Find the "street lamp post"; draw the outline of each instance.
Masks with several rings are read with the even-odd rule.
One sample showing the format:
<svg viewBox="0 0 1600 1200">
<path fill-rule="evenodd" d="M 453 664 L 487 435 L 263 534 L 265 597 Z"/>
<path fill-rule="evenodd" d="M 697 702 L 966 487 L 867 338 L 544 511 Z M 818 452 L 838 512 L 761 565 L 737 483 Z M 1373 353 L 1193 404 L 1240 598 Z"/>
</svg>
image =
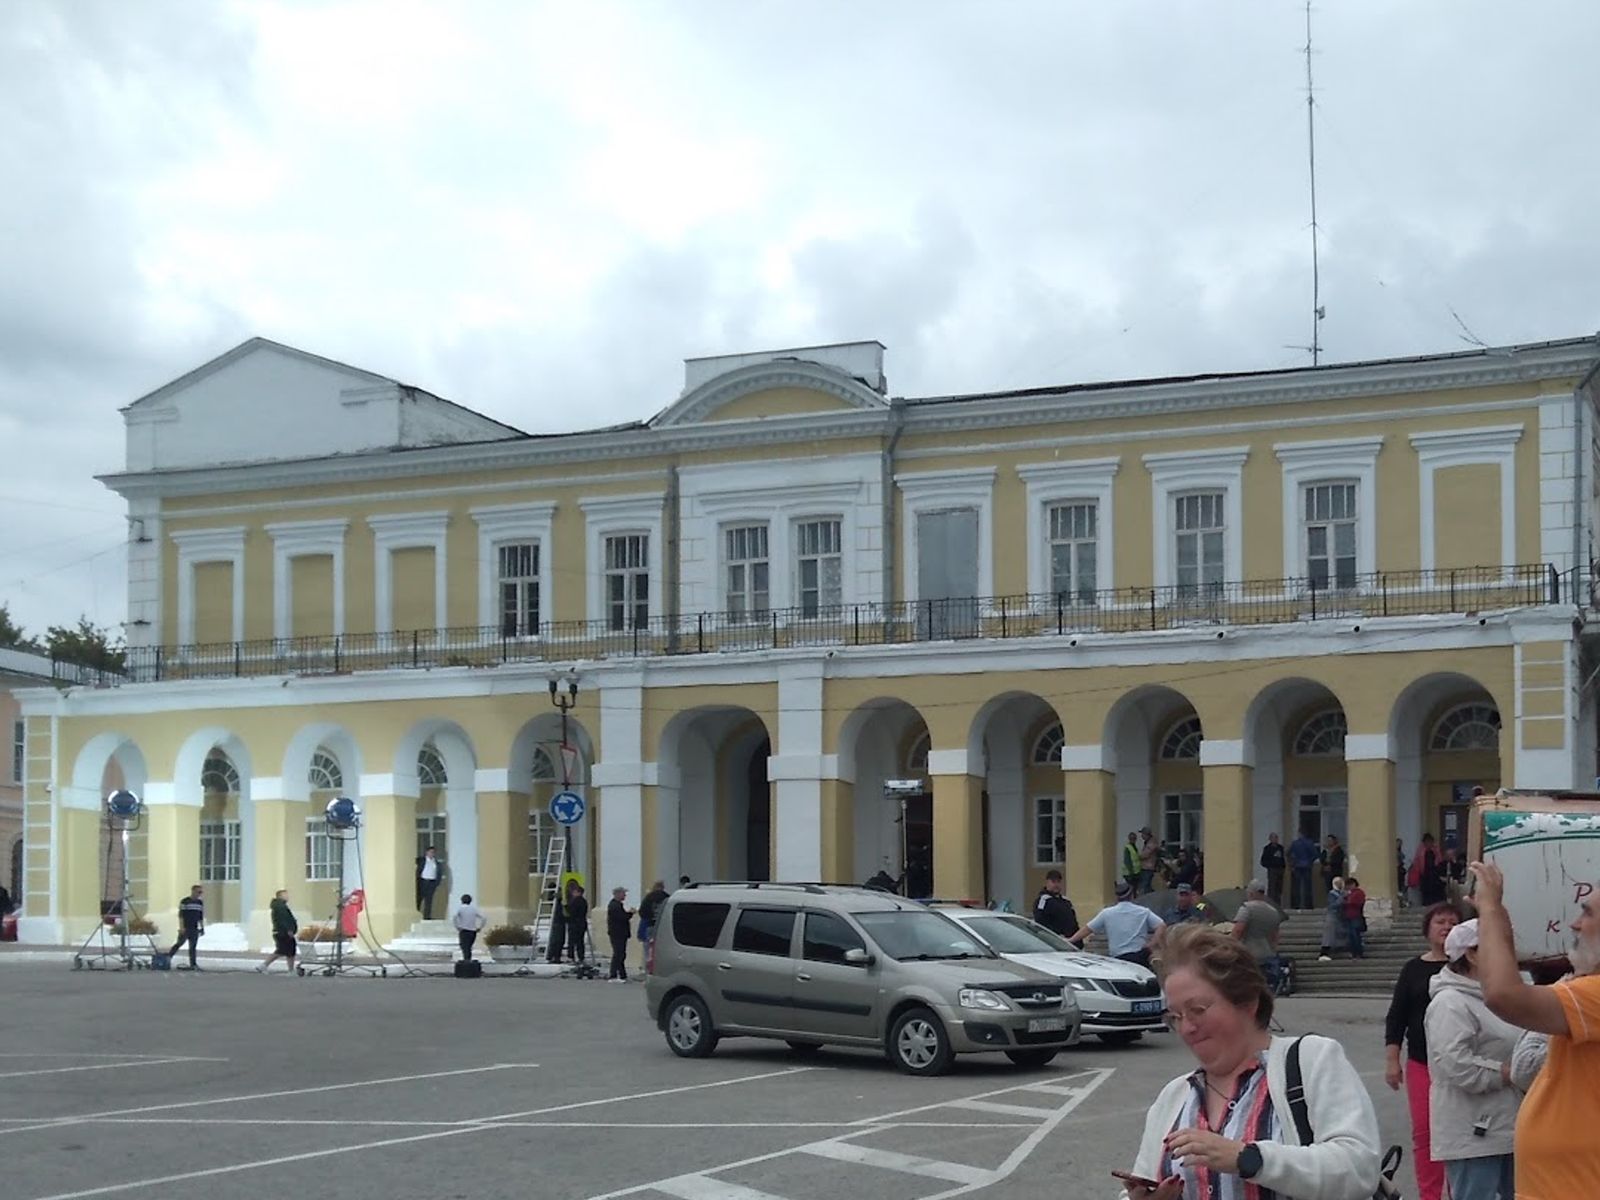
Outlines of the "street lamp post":
<svg viewBox="0 0 1600 1200">
<path fill-rule="evenodd" d="M 568 715 L 576 703 L 579 687 L 579 678 L 575 668 L 570 667 L 564 672 L 552 672 L 549 677 L 548 684 L 551 703 L 561 712 L 561 730 L 560 745 L 558 749 L 560 761 L 560 789 L 565 793 L 571 786 L 568 750 L 569 743 Z M 565 869 L 570 871 L 572 867 L 572 839 L 567 840 Z"/>
</svg>

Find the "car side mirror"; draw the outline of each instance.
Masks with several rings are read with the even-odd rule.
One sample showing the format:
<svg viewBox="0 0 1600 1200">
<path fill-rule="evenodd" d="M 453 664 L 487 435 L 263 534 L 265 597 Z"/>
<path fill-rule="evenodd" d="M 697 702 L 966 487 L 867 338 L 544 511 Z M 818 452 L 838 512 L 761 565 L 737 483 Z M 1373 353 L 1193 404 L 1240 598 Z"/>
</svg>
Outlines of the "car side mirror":
<svg viewBox="0 0 1600 1200">
<path fill-rule="evenodd" d="M 863 948 L 849 948 L 844 953 L 843 960 L 846 965 L 871 966 L 876 960 Z"/>
</svg>

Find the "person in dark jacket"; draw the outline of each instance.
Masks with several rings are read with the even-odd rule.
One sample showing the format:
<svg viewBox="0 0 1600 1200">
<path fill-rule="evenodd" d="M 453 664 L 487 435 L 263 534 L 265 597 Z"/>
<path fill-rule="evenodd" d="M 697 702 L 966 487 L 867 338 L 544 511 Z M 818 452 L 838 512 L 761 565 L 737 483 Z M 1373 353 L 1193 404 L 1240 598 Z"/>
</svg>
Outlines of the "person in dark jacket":
<svg viewBox="0 0 1600 1200">
<path fill-rule="evenodd" d="M 203 890 L 200 885 L 194 885 L 189 895 L 182 900 L 177 908 L 180 930 L 178 939 L 169 952 L 169 957 L 175 957 L 182 946 L 187 942 L 190 969 L 198 971 L 197 954 L 198 937 L 204 933 L 204 915 Z"/>
<path fill-rule="evenodd" d="M 1331 834 L 1326 837 L 1324 854 L 1322 855 L 1323 871 L 1325 885 L 1331 888 L 1335 879 L 1344 879 L 1347 868 L 1347 855 L 1338 838 Z"/>
<path fill-rule="evenodd" d="M 1413 864 L 1412 871 L 1419 891 L 1421 903 L 1429 907 L 1444 901 L 1446 888 L 1441 861 L 1433 833 L 1423 833 Z"/>
<path fill-rule="evenodd" d="M 1283 884 L 1287 862 L 1285 849 L 1282 845 L 1278 833 L 1270 833 L 1268 840 L 1261 853 L 1259 864 L 1266 872 L 1267 898 L 1273 905 L 1281 908 L 1283 897 Z"/>
<path fill-rule="evenodd" d="M 1397 979 L 1385 1023 L 1386 1084 L 1395 1092 L 1405 1088 L 1412 1122 L 1414 1166 L 1418 1182 L 1419 1200 L 1440 1200 L 1444 1182 L 1444 1168 L 1431 1154 L 1430 1103 L 1431 1082 L 1424 1018 L 1431 999 L 1431 982 L 1445 965 L 1444 943 L 1450 930 L 1460 921 L 1460 913 L 1448 904 L 1435 904 L 1424 913 L 1422 926 L 1429 950 L 1404 964 Z M 1406 1061 L 1402 1070 L 1402 1048 Z"/>
<path fill-rule="evenodd" d="M 1174 886 L 1186 885 L 1192 889 L 1198 889 L 1201 872 L 1201 865 L 1193 847 L 1186 846 L 1182 849 L 1174 867 L 1172 875 L 1172 882 Z"/>
<path fill-rule="evenodd" d="M 639 905 L 638 912 L 639 921 L 638 936 L 641 943 L 647 943 L 655 936 L 655 929 L 662 912 L 662 908 L 669 896 L 662 880 L 656 880 Z"/>
<path fill-rule="evenodd" d="M 607 931 L 612 953 L 608 978 L 611 982 L 627 982 L 625 963 L 627 949 L 632 929 L 631 922 L 635 911 L 626 907 L 627 888 L 615 887 L 607 909 Z"/>
<path fill-rule="evenodd" d="M 1034 904 L 1033 919 L 1041 925 L 1062 937 L 1068 938 L 1078 932 L 1080 925 L 1072 902 L 1062 894 L 1063 876 L 1060 870 L 1052 869 L 1046 873 L 1044 884 Z"/>
<path fill-rule="evenodd" d="M 585 959 L 588 936 L 588 919 L 589 905 L 582 885 L 574 881 L 570 887 L 566 917 L 567 948 L 570 959 L 574 962 L 581 962 Z"/>
<path fill-rule="evenodd" d="M 297 922 L 287 900 L 287 891 L 279 889 L 269 905 L 269 910 L 275 951 L 256 969 L 264 974 L 279 957 L 286 959 L 288 971 L 292 975 L 295 970 Z"/>
<path fill-rule="evenodd" d="M 569 884 L 564 899 L 559 889 L 555 895 L 547 938 L 546 961 L 552 964 L 560 964 L 566 945 L 566 901 L 570 899 L 572 887 L 576 884 Z"/>
</svg>

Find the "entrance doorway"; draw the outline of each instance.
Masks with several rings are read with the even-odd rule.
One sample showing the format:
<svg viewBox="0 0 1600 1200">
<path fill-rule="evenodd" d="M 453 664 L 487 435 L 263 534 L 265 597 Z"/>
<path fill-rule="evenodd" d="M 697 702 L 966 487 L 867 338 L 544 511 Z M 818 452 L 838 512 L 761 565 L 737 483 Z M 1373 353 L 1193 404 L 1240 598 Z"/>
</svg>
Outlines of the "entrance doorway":
<svg viewBox="0 0 1600 1200">
<path fill-rule="evenodd" d="M 901 820 L 904 872 L 903 893 L 912 898 L 924 898 L 933 896 L 933 802 L 931 792 L 904 797 Z"/>
<path fill-rule="evenodd" d="M 771 786 L 768 780 L 768 761 L 770 754 L 770 739 L 763 739 L 753 752 L 746 771 L 747 804 L 745 865 L 747 879 L 751 881 L 769 881 L 771 877 Z"/>
</svg>

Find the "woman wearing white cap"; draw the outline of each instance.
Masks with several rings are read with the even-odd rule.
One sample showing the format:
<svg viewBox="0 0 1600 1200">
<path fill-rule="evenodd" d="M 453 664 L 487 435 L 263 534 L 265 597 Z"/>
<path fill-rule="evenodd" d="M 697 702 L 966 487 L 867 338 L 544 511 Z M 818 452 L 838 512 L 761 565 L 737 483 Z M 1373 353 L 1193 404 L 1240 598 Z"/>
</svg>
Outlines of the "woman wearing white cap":
<svg viewBox="0 0 1600 1200">
<path fill-rule="evenodd" d="M 1446 937 L 1444 951 L 1448 966 L 1433 979 L 1425 1023 L 1430 1075 L 1430 1125 L 1433 1158 L 1444 1164 L 1451 1200 L 1514 1200 L 1513 1148 L 1520 1093 L 1512 1084 L 1511 1060 L 1521 1031 L 1494 1015 L 1485 1003 L 1477 968 L 1478 922 L 1474 919 L 1455 926 Z"/>
</svg>

